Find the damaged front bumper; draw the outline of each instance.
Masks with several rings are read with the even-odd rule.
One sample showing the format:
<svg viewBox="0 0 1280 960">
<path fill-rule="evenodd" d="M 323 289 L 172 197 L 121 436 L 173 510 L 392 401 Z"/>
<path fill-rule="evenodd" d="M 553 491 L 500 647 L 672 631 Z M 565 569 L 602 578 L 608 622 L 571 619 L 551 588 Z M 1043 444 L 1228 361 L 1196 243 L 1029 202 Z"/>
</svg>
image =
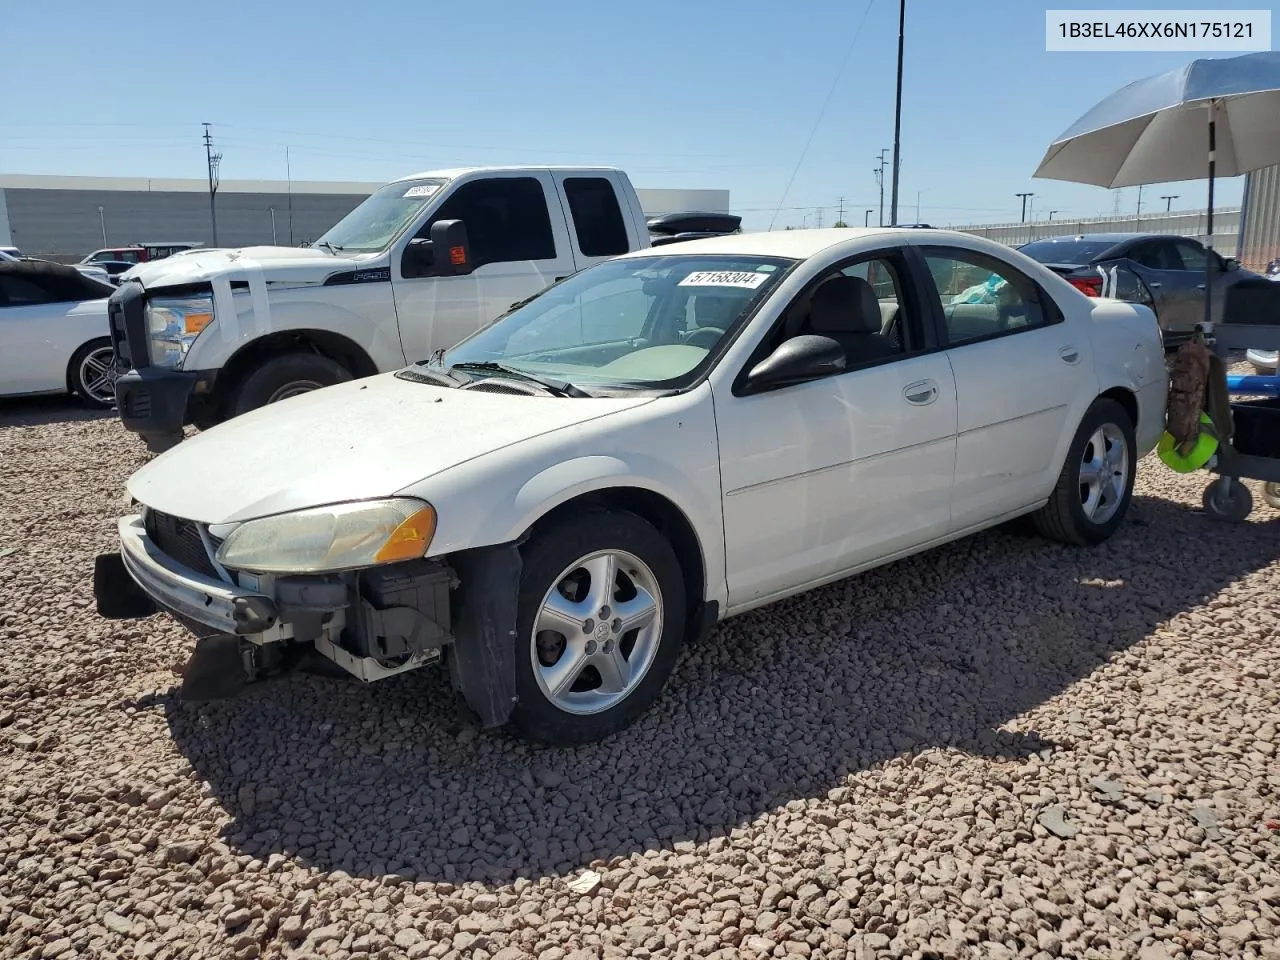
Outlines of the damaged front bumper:
<svg viewBox="0 0 1280 960">
<path fill-rule="evenodd" d="M 465 552 L 451 565 L 440 559 L 420 559 L 339 574 L 296 576 L 253 575 L 228 570 L 217 564 L 206 526 L 177 520 L 203 539 L 203 553 L 185 541 L 184 564 L 165 551 L 148 530 L 145 513 L 119 519 L 120 552 L 100 555 L 95 564 L 94 589 L 99 615 L 109 619 L 133 619 L 165 611 L 187 626 L 199 640 L 184 675 L 184 695 L 191 677 L 198 677 L 201 690 L 219 690 L 227 697 L 246 684 L 291 668 L 313 651 L 352 676 L 368 683 L 447 659 L 456 686 L 487 727 L 505 724 L 514 701 L 513 638 L 519 569 L 518 552 L 513 544 Z M 152 528 L 174 537 L 174 527 L 155 523 Z M 459 572 L 473 588 L 460 590 Z"/>
</svg>

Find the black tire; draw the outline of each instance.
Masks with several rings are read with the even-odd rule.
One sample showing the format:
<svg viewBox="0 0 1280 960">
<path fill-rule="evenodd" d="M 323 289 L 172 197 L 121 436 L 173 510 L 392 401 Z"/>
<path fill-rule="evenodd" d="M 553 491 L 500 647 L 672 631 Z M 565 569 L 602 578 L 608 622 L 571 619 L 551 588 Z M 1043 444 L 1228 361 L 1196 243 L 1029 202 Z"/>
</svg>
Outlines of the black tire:
<svg viewBox="0 0 1280 960">
<path fill-rule="evenodd" d="M 115 359 L 110 338 L 104 337 L 92 340 L 81 346 L 72 357 L 68 365 L 68 384 L 71 392 L 85 405 L 93 409 L 110 409 L 114 404 L 114 376 L 109 396 L 101 389 L 95 389 L 95 381 L 85 382 L 90 375 L 86 368 L 86 361 L 97 354 L 99 358 L 106 357 L 108 363 L 114 367 Z"/>
<path fill-rule="evenodd" d="M 345 367 L 330 358 L 315 353 L 291 352 L 269 358 L 246 376 L 234 390 L 227 408 L 229 417 L 237 416 L 292 395 L 351 380 L 353 376 Z"/>
<path fill-rule="evenodd" d="M 557 746 L 570 746 L 600 740 L 627 727 L 653 704 L 661 693 L 673 669 L 683 642 L 687 624 L 687 598 L 681 566 L 671 544 L 650 524 L 632 513 L 603 509 L 553 523 L 540 532 L 522 549 L 523 567 L 519 591 L 515 659 L 517 699 L 509 725 L 512 731 L 525 740 Z M 623 551 L 640 560 L 651 572 L 661 596 L 662 623 L 656 650 L 647 670 L 622 701 L 596 713 L 574 714 L 558 707 L 542 690 L 533 661 L 536 654 L 535 621 L 544 599 L 564 570 L 577 561 L 603 549 Z"/>
<path fill-rule="evenodd" d="M 1046 538 L 1069 545 L 1090 546 L 1099 544 L 1109 539 L 1123 522 L 1131 501 L 1136 473 L 1136 443 L 1133 424 L 1124 408 L 1117 401 L 1100 397 L 1088 408 L 1070 445 L 1057 483 L 1047 503 L 1031 516 L 1039 533 Z M 1122 436 L 1127 448 L 1125 486 L 1117 507 L 1104 522 L 1095 522 L 1085 513 L 1081 492 L 1081 469 L 1085 453 L 1095 432 L 1107 425 L 1115 426 Z"/>
<path fill-rule="evenodd" d="M 1207 486 L 1202 495 L 1202 504 L 1208 516 L 1216 520 L 1233 523 L 1243 522 L 1253 510 L 1253 497 L 1248 487 L 1238 479 L 1224 477 L 1214 481 Z"/>
</svg>

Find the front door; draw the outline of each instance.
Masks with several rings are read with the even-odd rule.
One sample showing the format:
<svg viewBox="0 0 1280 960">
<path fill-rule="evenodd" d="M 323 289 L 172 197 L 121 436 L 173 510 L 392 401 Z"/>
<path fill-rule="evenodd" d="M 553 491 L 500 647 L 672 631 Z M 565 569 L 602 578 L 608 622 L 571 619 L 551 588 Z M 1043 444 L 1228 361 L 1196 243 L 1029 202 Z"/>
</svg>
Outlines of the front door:
<svg viewBox="0 0 1280 960">
<path fill-rule="evenodd" d="M 1152 293 L 1155 311 L 1161 328 L 1167 331 L 1182 333 L 1190 332 L 1203 318 L 1204 267 L 1203 258 L 1199 262 L 1199 272 L 1187 270 L 1180 251 L 1173 237 L 1145 240 L 1133 248 L 1129 255 L 1135 270 L 1142 278 Z"/>
<path fill-rule="evenodd" d="M 840 375 L 752 395 L 735 396 L 728 383 L 717 386 L 714 399 L 720 450 L 729 607 L 743 607 L 835 576 L 942 536 L 948 527 L 950 490 L 955 458 L 956 394 L 951 368 L 944 354 L 923 352 L 924 332 L 918 295 L 904 287 L 905 264 L 895 251 L 882 257 L 863 258 L 839 271 L 877 285 L 881 312 L 895 331 L 883 336 L 894 344 L 893 355 L 869 362 L 857 362 Z M 766 351 L 805 329 L 806 299 L 817 286 L 815 282 L 784 314 L 761 346 Z"/>
<path fill-rule="evenodd" d="M 505 312 L 512 304 L 535 293 L 575 270 L 572 249 L 554 183 L 549 172 L 522 172 L 509 176 L 491 175 L 459 185 L 414 235 L 429 238 L 431 224 L 438 220 L 460 219 L 465 224 L 475 270 L 467 276 L 405 278 L 397 257 L 392 262 L 393 289 L 402 345 L 408 363 L 426 359 L 436 350 L 448 348 Z"/>
<path fill-rule="evenodd" d="M 1087 333 L 1062 313 L 1035 281 L 1002 260 L 974 251 L 954 247 L 926 246 L 920 249 L 934 285 L 933 305 L 941 319 L 956 384 L 958 411 L 955 479 L 951 499 L 951 528 L 954 533 L 987 522 L 1045 498 L 1055 484 L 1060 466 L 1056 458 L 1065 434 L 1073 433 L 1094 393 L 1085 388 L 1093 361 Z"/>
</svg>

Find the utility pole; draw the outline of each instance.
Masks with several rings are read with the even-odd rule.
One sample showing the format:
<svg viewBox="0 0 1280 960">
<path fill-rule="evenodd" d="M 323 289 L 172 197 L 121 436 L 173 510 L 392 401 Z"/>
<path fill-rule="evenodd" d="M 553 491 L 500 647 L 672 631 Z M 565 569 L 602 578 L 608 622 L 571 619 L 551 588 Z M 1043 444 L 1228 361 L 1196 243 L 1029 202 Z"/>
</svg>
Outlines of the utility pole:
<svg viewBox="0 0 1280 960">
<path fill-rule="evenodd" d="M 1142 196 L 1143 185 L 1139 185 L 1138 188 L 1137 200 L 1135 216 L 1135 221 L 1139 223 L 1141 218 Z"/>
<path fill-rule="evenodd" d="M 844 210 L 845 198 L 841 196 L 839 200 L 838 212 L 837 225 L 844 225 Z"/>
<path fill-rule="evenodd" d="M 820 208 L 816 208 L 816 214 L 817 228 L 822 229 L 823 208 L 819 207 Z"/>
<path fill-rule="evenodd" d="M 884 172 L 887 161 L 885 155 L 889 150 L 886 148 L 880 151 L 876 158 L 878 165 L 874 170 L 880 193 L 880 209 L 879 224 L 882 228 L 885 224 L 884 219 Z"/>
<path fill-rule="evenodd" d="M 874 212 L 874 208 L 868 208 L 865 210 L 864 221 L 864 227 L 869 227 L 869 217 L 872 212 Z"/>
<path fill-rule="evenodd" d="M 898 225 L 898 205 L 900 158 L 900 137 L 902 94 L 905 11 L 906 0 L 899 0 L 899 24 L 894 134 L 891 209 L 891 225 Z"/>
<path fill-rule="evenodd" d="M 1022 208 L 1021 221 L 1025 223 L 1026 219 L 1027 200 L 1035 194 L 1032 192 L 1021 192 L 1014 195 L 1022 199 Z"/>
<path fill-rule="evenodd" d="M 1171 212 L 1171 203 L 1172 199 L 1177 199 L 1181 195 L 1165 195 L 1160 198 L 1166 200 L 1166 213 Z"/>
<path fill-rule="evenodd" d="M 204 123 L 204 141 L 206 148 L 212 232 L 213 247 L 218 247 L 218 236 L 217 231 L 215 197 L 218 184 L 218 170 L 222 157 L 221 153 L 213 154 L 213 145 L 209 123 Z"/>
</svg>

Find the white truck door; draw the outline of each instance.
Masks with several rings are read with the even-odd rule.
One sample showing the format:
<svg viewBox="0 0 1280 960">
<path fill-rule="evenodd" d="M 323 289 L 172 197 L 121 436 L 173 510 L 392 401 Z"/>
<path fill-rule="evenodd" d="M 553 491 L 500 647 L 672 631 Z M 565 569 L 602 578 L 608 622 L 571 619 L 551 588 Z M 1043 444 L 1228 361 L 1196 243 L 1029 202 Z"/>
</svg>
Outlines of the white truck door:
<svg viewBox="0 0 1280 960">
<path fill-rule="evenodd" d="M 402 345 L 409 363 L 427 359 L 435 350 L 448 348 L 506 311 L 513 304 L 574 271 L 572 247 L 555 182 L 546 169 L 486 173 L 482 177 L 459 184 L 413 236 L 428 239 L 431 225 L 438 220 L 460 219 L 465 224 L 473 262 L 479 264 L 470 275 L 451 277 L 405 277 L 402 252 L 393 256 L 391 267 L 395 303 Z"/>
<path fill-rule="evenodd" d="M 572 240 L 573 255 L 576 267 L 580 270 L 604 260 L 648 245 L 641 211 L 631 209 L 627 193 L 619 182 L 620 175 L 612 171 L 555 171 L 553 175 Z"/>
</svg>

